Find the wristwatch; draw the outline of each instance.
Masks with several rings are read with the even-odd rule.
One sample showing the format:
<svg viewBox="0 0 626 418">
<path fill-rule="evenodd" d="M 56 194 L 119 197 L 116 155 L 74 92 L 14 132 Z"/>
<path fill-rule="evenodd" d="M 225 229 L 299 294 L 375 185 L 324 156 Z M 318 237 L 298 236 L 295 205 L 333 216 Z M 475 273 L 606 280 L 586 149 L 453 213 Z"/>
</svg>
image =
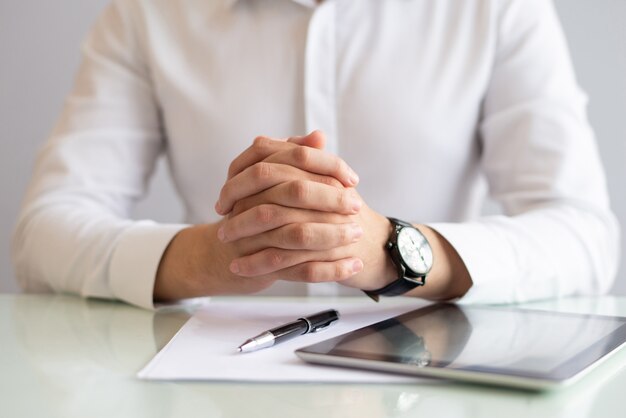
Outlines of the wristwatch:
<svg viewBox="0 0 626 418">
<path fill-rule="evenodd" d="M 397 270 L 398 278 L 389 284 L 382 288 L 364 292 L 373 300 L 378 301 L 380 295 L 387 296 L 394 296 L 401 295 L 419 286 L 423 286 L 426 280 L 426 276 L 431 269 L 433 264 L 433 255 L 432 250 L 427 240 L 423 234 L 409 223 L 393 218 L 388 218 L 392 225 L 392 232 L 388 241 L 386 244 L 386 248 L 393 263 Z"/>
</svg>

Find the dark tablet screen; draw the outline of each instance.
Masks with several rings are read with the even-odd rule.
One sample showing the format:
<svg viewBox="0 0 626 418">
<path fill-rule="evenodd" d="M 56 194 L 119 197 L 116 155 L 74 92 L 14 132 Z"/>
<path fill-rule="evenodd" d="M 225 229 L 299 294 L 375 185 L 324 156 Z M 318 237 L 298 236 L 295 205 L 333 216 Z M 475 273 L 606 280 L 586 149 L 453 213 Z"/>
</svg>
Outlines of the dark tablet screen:
<svg viewBox="0 0 626 418">
<path fill-rule="evenodd" d="M 625 342 L 626 338 L 626 318 L 605 316 L 560 313 L 499 307 L 468 307 L 451 304 L 435 304 L 317 344 L 298 351 L 342 357 L 393 363 L 400 363 L 416 368 L 441 368 L 558 381 L 570 378 Z"/>
</svg>

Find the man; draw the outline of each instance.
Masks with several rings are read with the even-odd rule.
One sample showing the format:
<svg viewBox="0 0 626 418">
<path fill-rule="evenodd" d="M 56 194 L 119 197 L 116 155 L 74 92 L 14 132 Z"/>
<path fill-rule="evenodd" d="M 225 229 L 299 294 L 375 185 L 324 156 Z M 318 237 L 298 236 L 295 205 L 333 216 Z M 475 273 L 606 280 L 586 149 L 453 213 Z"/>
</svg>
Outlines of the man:
<svg viewBox="0 0 626 418">
<path fill-rule="evenodd" d="M 585 113 L 585 96 L 577 86 L 553 5 L 546 0 L 398 1 L 221 0 L 212 2 L 117 0 L 104 13 L 83 46 L 84 60 L 60 122 L 40 156 L 15 235 L 15 264 L 18 278 L 26 289 L 70 291 L 87 296 L 117 298 L 149 308 L 154 301 L 206 295 L 254 293 L 263 289 L 301 291 L 288 284 L 305 282 L 309 293 L 333 294 L 362 289 L 372 296 L 404 294 L 435 299 L 500 302 L 607 291 L 617 268 L 618 227 L 610 210 L 602 169 Z M 131 206 L 143 193 L 157 158 L 165 151 L 176 187 L 185 205 L 187 225 L 166 225 L 128 219 Z M 479 217 L 486 191 L 503 207 L 503 216 Z"/>
</svg>

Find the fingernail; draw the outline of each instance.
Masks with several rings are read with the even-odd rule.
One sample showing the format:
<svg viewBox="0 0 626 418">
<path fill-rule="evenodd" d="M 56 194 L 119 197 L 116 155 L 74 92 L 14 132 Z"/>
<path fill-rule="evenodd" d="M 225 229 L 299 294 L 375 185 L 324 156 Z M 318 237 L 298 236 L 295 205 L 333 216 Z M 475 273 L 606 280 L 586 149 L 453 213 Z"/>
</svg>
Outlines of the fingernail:
<svg viewBox="0 0 626 418">
<path fill-rule="evenodd" d="M 215 205 L 215 210 L 219 215 L 223 214 L 222 211 L 220 202 L 219 199 Z"/>
<path fill-rule="evenodd" d="M 363 230 L 360 225 L 356 224 L 352 224 L 351 226 L 352 232 L 353 242 L 354 242 L 361 238 L 363 234 Z"/>
<path fill-rule="evenodd" d="M 218 229 L 217 235 L 219 240 L 221 241 L 225 241 L 225 234 L 223 226 Z"/>
<path fill-rule="evenodd" d="M 229 268 L 232 273 L 237 274 L 239 273 L 240 269 L 238 264 L 236 261 L 232 261 Z"/>
<path fill-rule="evenodd" d="M 353 274 L 355 274 L 361 272 L 363 268 L 363 262 L 359 259 L 358 259 L 353 262 L 352 270 Z"/>
<path fill-rule="evenodd" d="M 349 176 L 349 180 L 352 186 L 356 186 L 359 182 L 359 177 L 353 170 Z"/>
<path fill-rule="evenodd" d="M 357 212 L 361 209 L 362 203 L 363 202 L 359 199 L 353 198 L 351 200 L 350 206 L 353 212 Z"/>
</svg>

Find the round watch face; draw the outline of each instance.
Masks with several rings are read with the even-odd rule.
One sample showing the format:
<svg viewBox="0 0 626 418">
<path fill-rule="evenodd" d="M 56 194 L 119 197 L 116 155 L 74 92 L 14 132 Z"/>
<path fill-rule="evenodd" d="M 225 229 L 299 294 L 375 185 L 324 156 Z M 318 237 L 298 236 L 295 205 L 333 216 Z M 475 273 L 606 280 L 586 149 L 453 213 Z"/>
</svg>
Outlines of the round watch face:
<svg viewBox="0 0 626 418">
<path fill-rule="evenodd" d="M 398 233 L 397 242 L 398 249 L 403 260 L 410 270 L 418 274 L 424 274 L 428 273 L 432 266 L 433 262 L 433 256 L 431 247 L 423 235 L 417 230 L 413 228 L 405 227 Z"/>
</svg>

